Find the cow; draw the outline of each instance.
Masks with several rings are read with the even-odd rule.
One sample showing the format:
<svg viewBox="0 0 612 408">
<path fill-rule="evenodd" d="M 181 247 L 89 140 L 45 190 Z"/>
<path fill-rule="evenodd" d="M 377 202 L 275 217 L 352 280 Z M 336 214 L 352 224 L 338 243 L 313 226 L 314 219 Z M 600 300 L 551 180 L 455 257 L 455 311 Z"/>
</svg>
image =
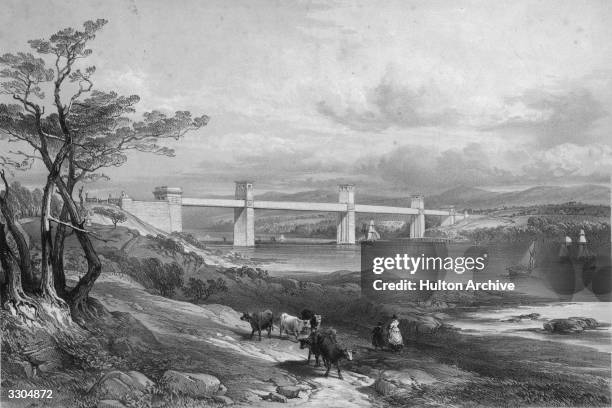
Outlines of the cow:
<svg viewBox="0 0 612 408">
<path fill-rule="evenodd" d="M 345 358 L 351 362 L 353 359 L 353 351 L 335 342 L 333 338 L 325 336 L 318 346 L 326 368 L 327 368 L 326 372 L 323 376 L 328 377 L 332 364 L 336 366 L 338 373 L 338 378 L 342 380 L 343 379 L 340 368 L 340 360 Z"/>
<path fill-rule="evenodd" d="M 320 365 L 319 359 L 321 355 L 320 346 L 324 337 L 329 337 L 334 341 L 332 342 L 337 342 L 336 337 L 336 330 L 331 328 L 320 328 L 319 330 L 311 332 L 311 334 L 306 338 L 300 339 L 300 349 L 308 348 L 309 352 L 307 360 L 307 365 L 309 365 L 311 355 L 315 355 L 315 367 L 319 367 Z"/>
<path fill-rule="evenodd" d="M 262 312 L 254 312 L 250 314 L 248 312 L 244 312 L 240 320 L 249 322 L 251 326 L 252 330 L 250 337 L 251 340 L 254 335 L 255 331 L 258 331 L 259 337 L 259 341 L 261 341 L 261 331 L 267 329 L 268 333 L 268 338 L 272 337 L 271 336 L 271 332 L 273 327 L 273 314 L 271 310 L 266 310 Z"/>
<path fill-rule="evenodd" d="M 300 316 L 302 320 L 309 320 L 310 322 L 311 329 L 312 331 L 316 331 L 321 324 L 322 320 L 322 316 L 308 309 L 304 309 L 301 313 L 301 316 Z"/>
<path fill-rule="evenodd" d="M 310 328 L 310 322 L 307 320 L 302 320 L 295 316 L 292 316 L 286 313 L 282 313 L 280 320 L 280 336 L 282 339 L 283 331 L 288 334 L 294 334 L 296 338 L 296 341 L 298 341 L 298 337 L 300 333 L 306 329 Z"/>
</svg>

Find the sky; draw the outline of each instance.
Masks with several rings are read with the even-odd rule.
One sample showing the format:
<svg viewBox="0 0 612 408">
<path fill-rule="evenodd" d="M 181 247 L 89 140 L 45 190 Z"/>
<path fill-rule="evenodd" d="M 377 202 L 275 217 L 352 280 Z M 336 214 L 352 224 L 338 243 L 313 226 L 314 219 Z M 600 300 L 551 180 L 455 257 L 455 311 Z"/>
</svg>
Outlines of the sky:
<svg viewBox="0 0 612 408">
<path fill-rule="evenodd" d="M 334 188 L 340 182 L 354 182 L 362 191 L 397 194 L 440 191 L 461 185 L 503 190 L 518 185 L 581 183 L 608 183 L 612 167 L 612 1 L 434 1 L 305 1 L 113 0 L 67 1 L 4 0 L 0 23 L 0 53 L 28 50 L 27 39 L 45 38 L 63 27 L 80 27 L 87 19 L 106 18 L 109 22 L 90 45 L 94 52 L 85 64 L 96 66 L 95 88 L 141 96 L 137 114 L 154 109 L 165 111 L 190 110 L 194 115 L 208 114 L 209 125 L 167 145 L 177 150 L 174 159 L 135 153 L 123 167 L 106 171 L 112 180 L 87 187 L 104 193 L 124 190 L 136 197 L 148 197 L 155 185 L 181 186 L 191 197 L 233 193 L 233 180 L 254 179 L 257 190 L 296 191 Z M 26 183 L 35 184 L 41 173 L 38 166 L 29 174 L 16 175 Z M 1 150 L 15 147 L 0 140 Z"/>
</svg>

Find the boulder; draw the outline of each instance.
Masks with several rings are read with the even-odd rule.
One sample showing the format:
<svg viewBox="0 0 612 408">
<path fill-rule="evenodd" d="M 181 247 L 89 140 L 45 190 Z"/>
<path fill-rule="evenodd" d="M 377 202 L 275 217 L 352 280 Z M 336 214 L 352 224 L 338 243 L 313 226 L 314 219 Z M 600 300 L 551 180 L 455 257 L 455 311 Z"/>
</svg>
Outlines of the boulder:
<svg viewBox="0 0 612 408">
<path fill-rule="evenodd" d="M 234 401 L 230 398 L 226 396 L 222 395 L 215 395 L 214 397 L 213 395 L 213 400 L 218 403 L 225 405 L 233 405 L 234 403 Z"/>
<path fill-rule="evenodd" d="M 276 390 L 278 394 L 280 394 L 288 398 L 298 398 L 299 394 L 302 389 L 300 387 L 296 386 L 278 386 Z"/>
<path fill-rule="evenodd" d="M 97 403 L 96 408 L 126 408 L 126 406 L 119 401 L 117 400 L 102 400 Z"/>
<path fill-rule="evenodd" d="M 435 333 L 443 324 L 441 320 L 431 315 L 425 315 L 414 315 L 403 318 L 400 321 L 400 329 L 404 337 L 411 337 L 423 334 L 428 334 Z"/>
<path fill-rule="evenodd" d="M 155 384 L 143 374 L 136 371 L 130 371 L 126 373 L 115 370 L 107 373 L 96 383 L 90 388 L 89 393 L 103 399 L 114 400 L 122 400 L 126 395 L 133 394 L 142 394 L 146 388 Z"/>
<path fill-rule="evenodd" d="M 276 393 L 271 392 L 267 395 L 262 397 L 262 399 L 273 402 L 286 403 L 287 403 L 287 399 L 288 398 L 283 395 Z"/>
<path fill-rule="evenodd" d="M 222 382 L 216 377 L 208 374 L 200 373 L 192 373 L 180 372 L 172 370 L 167 370 L 162 377 L 162 382 L 172 390 L 195 398 L 199 398 L 210 397 L 218 393 Z"/>
<path fill-rule="evenodd" d="M 538 313 L 531 313 L 529 314 L 524 314 L 517 316 L 520 319 L 525 319 L 536 320 L 540 318 L 542 316 Z"/>
<path fill-rule="evenodd" d="M 373 384 L 375 391 L 381 395 L 386 396 L 392 394 L 397 391 L 397 386 L 386 380 L 382 378 L 378 378 Z"/>
<path fill-rule="evenodd" d="M 579 333 L 585 330 L 599 328 L 599 323 L 595 319 L 583 317 L 569 317 L 571 318 L 559 319 L 553 319 L 543 324 L 544 331 L 545 330 L 552 333 L 568 334 L 573 333 Z"/>
<path fill-rule="evenodd" d="M 11 373 L 6 377 L 33 378 L 37 375 L 33 365 L 26 361 L 14 360 L 2 361 L 2 366 L 3 372 Z"/>
<path fill-rule="evenodd" d="M 226 394 L 227 390 L 227 388 L 221 383 L 219 387 L 219 389 L 216 394 L 216 395 L 221 396 Z"/>
</svg>

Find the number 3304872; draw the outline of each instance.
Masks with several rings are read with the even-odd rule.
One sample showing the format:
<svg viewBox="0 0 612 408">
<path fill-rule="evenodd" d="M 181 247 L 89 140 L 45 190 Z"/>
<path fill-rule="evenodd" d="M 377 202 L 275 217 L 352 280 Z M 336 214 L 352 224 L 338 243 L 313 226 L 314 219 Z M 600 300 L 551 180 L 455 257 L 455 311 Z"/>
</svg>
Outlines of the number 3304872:
<svg viewBox="0 0 612 408">
<path fill-rule="evenodd" d="M 45 389 L 37 390 L 39 389 L 33 390 L 16 390 L 10 389 L 12 390 L 8 390 L 8 399 L 41 399 L 46 398 L 48 399 L 53 398 L 52 394 L 52 390 Z"/>
</svg>

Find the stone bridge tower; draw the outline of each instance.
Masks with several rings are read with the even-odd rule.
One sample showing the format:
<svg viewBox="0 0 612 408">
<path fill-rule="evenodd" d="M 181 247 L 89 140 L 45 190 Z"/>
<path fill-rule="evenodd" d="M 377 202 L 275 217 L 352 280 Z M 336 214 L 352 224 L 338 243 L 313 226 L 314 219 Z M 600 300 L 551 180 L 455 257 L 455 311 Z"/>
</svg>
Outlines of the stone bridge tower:
<svg viewBox="0 0 612 408">
<path fill-rule="evenodd" d="M 170 231 L 175 232 L 182 232 L 182 189 L 179 187 L 172 187 L 163 186 L 159 187 L 156 187 L 153 193 L 156 200 L 168 202 L 168 207 Z"/>
<path fill-rule="evenodd" d="M 235 199 L 240 200 L 244 200 L 246 206 L 239 208 L 234 208 L 234 246 L 244 246 L 251 247 L 255 245 L 254 211 L 254 200 L 253 181 L 235 181 Z"/>
<path fill-rule="evenodd" d="M 338 213 L 337 236 L 337 244 L 355 244 L 355 186 L 352 184 L 341 184 L 339 187 L 339 203 L 347 205 L 347 211 Z"/>
</svg>

